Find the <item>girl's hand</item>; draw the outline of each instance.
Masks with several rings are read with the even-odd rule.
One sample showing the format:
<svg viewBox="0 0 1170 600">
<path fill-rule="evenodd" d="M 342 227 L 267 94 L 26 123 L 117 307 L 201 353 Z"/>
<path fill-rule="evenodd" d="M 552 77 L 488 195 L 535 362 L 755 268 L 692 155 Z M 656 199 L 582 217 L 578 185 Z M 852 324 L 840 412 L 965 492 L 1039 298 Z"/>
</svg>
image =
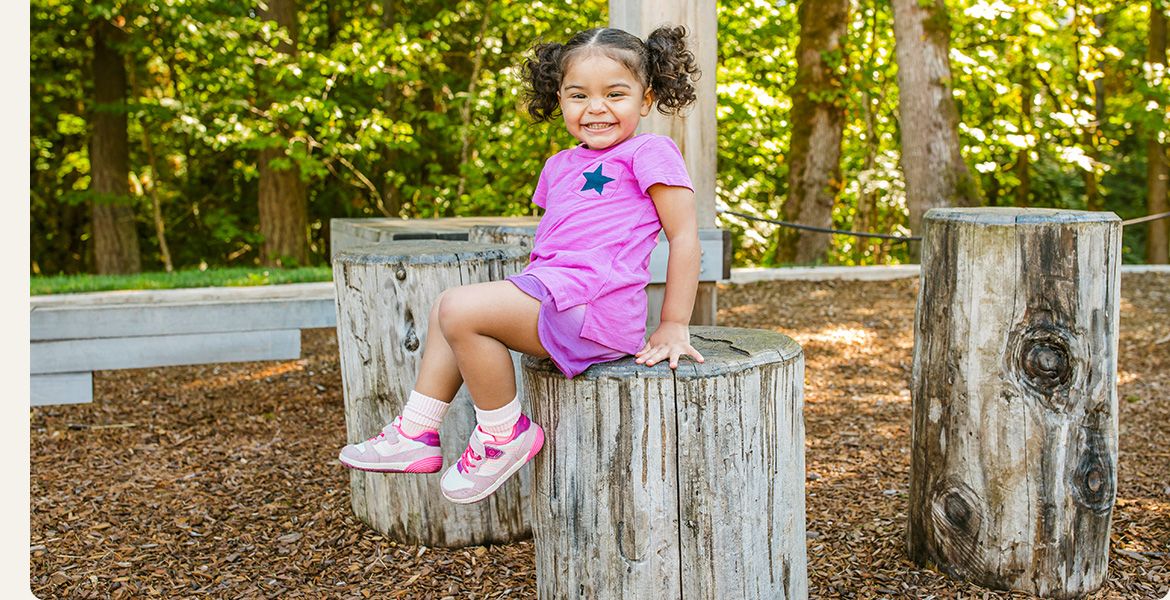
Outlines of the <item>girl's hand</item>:
<svg viewBox="0 0 1170 600">
<path fill-rule="evenodd" d="M 665 358 L 669 359 L 670 368 L 677 368 L 679 356 L 683 354 L 690 355 L 696 362 L 703 363 L 705 358 L 690 344 L 689 333 L 689 328 L 687 324 L 674 322 L 662 322 L 646 343 L 645 347 L 636 354 L 636 363 L 651 366 Z"/>
</svg>

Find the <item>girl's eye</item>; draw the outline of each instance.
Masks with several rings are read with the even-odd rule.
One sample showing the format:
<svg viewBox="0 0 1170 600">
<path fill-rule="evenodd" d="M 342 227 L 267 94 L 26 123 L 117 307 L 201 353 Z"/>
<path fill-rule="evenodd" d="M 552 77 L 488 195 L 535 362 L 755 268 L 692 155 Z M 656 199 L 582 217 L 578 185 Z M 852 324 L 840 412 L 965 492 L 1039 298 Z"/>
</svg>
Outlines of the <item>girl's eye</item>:
<svg viewBox="0 0 1170 600">
<path fill-rule="evenodd" d="M 614 92 L 608 95 L 610 96 L 608 97 L 615 98 L 624 96 L 624 94 L 619 92 Z"/>
</svg>

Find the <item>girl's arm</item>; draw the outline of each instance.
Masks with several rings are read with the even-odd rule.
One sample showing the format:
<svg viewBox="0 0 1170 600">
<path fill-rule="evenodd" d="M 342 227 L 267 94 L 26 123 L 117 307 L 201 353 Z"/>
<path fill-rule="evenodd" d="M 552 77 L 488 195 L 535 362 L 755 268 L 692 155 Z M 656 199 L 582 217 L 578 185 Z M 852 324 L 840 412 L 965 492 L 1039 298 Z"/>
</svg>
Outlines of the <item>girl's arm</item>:
<svg viewBox="0 0 1170 600">
<path fill-rule="evenodd" d="M 659 326 L 649 338 L 644 348 L 635 355 L 637 363 L 651 366 L 664 359 L 669 359 L 670 368 L 677 368 L 679 355 L 686 354 L 701 363 L 705 360 L 690 343 L 689 324 L 696 294 L 700 269 L 700 253 L 694 192 L 685 187 L 656 184 L 647 190 L 654 203 L 669 244 L 669 250 L 665 292 Z"/>
</svg>

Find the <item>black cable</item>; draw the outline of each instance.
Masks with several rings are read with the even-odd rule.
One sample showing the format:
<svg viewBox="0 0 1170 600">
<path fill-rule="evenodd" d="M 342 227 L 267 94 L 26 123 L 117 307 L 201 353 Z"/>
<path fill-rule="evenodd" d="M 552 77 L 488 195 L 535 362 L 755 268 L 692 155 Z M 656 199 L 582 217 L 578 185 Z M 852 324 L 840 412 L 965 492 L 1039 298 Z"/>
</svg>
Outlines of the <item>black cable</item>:
<svg viewBox="0 0 1170 600">
<path fill-rule="evenodd" d="M 902 236 L 887 234 L 859 232 L 812 226 L 789 222 L 752 216 L 742 213 L 726 210 L 719 210 L 719 214 L 728 214 L 750 220 L 770 223 L 791 228 L 816 232 L 849 235 L 853 236 L 893 240 L 899 242 L 921 241 L 922 236 Z M 1170 211 L 1122 221 L 1122 227 L 1170 217 Z"/>
<path fill-rule="evenodd" d="M 917 241 L 921 241 L 921 236 L 901 236 L 889 234 L 871 233 L 849 231 L 818 227 L 752 216 L 728 210 L 720 210 L 720 214 L 728 214 L 755 221 L 761 221 L 797 229 L 805 230 L 823 233 L 830 233 L 850 235 L 860 237 L 865 237 L 894 240 L 900 242 Z"/>
<path fill-rule="evenodd" d="M 1152 214 L 1144 217 L 1136 218 L 1123 221 L 1121 226 L 1125 226 L 1170 217 L 1170 212 L 1164 212 L 1162 213 Z"/>
</svg>

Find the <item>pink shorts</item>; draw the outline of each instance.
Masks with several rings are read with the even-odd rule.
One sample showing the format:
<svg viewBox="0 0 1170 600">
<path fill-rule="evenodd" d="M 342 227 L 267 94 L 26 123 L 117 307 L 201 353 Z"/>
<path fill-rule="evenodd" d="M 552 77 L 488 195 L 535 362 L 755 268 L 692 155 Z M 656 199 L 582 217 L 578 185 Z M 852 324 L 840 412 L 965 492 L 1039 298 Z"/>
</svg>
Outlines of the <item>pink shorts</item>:
<svg viewBox="0 0 1170 600">
<path fill-rule="evenodd" d="M 507 278 L 521 290 L 541 302 L 541 307 L 538 319 L 538 333 L 541 344 L 549 354 L 552 361 L 567 378 L 572 378 L 594 364 L 624 358 L 628 354 L 580 336 L 586 307 L 582 304 L 562 311 L 557 311 L 547 289 L 539 279 L 530 274 L 522 274 Z"/>
</svg>

